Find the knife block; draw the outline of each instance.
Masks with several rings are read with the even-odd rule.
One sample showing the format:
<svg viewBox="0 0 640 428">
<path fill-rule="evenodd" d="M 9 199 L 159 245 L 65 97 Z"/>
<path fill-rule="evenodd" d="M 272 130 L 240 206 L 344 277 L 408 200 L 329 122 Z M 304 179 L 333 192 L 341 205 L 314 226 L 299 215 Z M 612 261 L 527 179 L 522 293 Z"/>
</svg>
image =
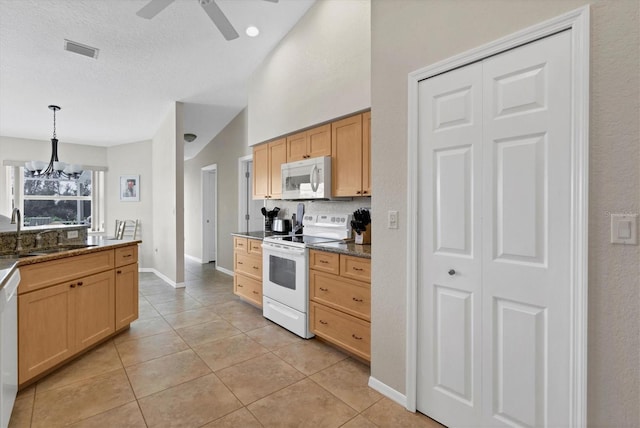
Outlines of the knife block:
<svg viewBox="0 0 640 428">
<path fill-rule="evenodd" d="M 359 234 L 354 231 L 354 243 L 357 244 L 362 244 L 362 245 L 371 243 L 371 225 L 368 225 L 368 229 L 364 231 Z"/>
</svg>

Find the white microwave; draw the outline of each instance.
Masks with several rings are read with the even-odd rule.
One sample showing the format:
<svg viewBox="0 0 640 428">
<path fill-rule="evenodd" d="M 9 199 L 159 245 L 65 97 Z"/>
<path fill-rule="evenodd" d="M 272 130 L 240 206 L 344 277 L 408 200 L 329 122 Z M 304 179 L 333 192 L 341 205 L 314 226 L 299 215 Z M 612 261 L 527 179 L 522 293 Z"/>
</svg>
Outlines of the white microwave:
<svg viewBox="0 0 640 428">
<path fill-rule="evenodd" d="M 305 199 L 331 199 L 331 156 L 324 156 L 286 163 L 281 165 L 282 181 L 282 199 L 294 200 Z"/>
</svg>

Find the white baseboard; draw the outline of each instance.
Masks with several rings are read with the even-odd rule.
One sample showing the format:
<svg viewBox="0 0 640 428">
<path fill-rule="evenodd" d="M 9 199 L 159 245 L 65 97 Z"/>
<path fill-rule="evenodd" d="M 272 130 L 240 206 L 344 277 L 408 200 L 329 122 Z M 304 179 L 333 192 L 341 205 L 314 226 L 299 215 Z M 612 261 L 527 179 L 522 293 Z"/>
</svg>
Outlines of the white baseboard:
<svg viewBox="0 0 640 428">
<path fill-rule="evenodd" d="M 187 259 L 191 260 L 200 264 L 205 264 L 205 262 L 200 258 L 186 254 L 184 254 L 184 257 Z"/>
<path fill-rule="evenodd" d="M 148 272 L 153 273 L 162 280 L 170 285 L 175 288 L 184 288 L 185 286 L 185 282 L 177 283 L 173 281 L 169 278 L 155 269 L 153 268 L 139 268 L 139 272 Z"/>
<path fill-rule="evenodd" d="M 230 270 L 216 265 L 216 270 L 221 272 L 230 276 L 233 276 L 234 274 L 234 272 Z"/>
<path fill-rule="evenodd" d="M 368 386 L 390 399 L 397 403 L 406 408 L 407 403 L 407 399 L 405 395 L 399 392 L 378 380 L 371 376 L 369 378 Z"/>
</svg>

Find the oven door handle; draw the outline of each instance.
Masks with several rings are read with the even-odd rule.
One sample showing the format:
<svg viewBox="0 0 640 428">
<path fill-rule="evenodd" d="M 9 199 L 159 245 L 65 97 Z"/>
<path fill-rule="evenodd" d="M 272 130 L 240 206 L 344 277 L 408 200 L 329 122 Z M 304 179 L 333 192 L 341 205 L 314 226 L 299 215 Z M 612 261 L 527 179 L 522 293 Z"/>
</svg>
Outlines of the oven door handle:
<svg viewBox="0 0 640 428">
<path fill-rule="evenodd" d="M 301 256 L 305 254 L 305 249 L 286 249 L 286 250 L 267 244 L 262 244 L 262 249 L 268 253 L 273 253 L 282 255 L 293 256 Z"/>
</svg>

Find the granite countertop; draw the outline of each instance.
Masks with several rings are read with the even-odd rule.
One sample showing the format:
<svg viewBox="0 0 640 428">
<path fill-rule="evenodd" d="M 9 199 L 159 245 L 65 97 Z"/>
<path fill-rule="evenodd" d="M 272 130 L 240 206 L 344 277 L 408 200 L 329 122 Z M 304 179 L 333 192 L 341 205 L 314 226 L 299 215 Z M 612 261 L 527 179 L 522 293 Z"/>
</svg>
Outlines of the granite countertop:
<svg viewBox="0 0 640 428">
<path fill-rule="evenodd" d="M 246 237 L 246 238 L 263 240 L 266 237 L 273 235 L 273 233 L 271 232 L 259 231 L 253 231 L 249 232 L 234 232 L 230 234 L 233 236 Z"/>
<path fill-rule="evenodd" d="M 19 267 L 37 263 L 69 257 L 103 251 L 109 249 L 113 249 L 130 245 L 133 243 L 141 243 L 141 240 L 122 240 L 106 239 L 102 237 L 88 237 L 87 241 L 83 245 L 87 245 L 87 247 L 66 249 L 68 250 L 54 251 L 57 249 L 44 249 L 40 250 L 34 249 L 31 253 L 36 255 L 18 258 L 11 255 L 0 258 L 0 290 L 4 287 L 5 283 L 13 271 Z M 70 244 L 67 248 L 75 246 L 80 244 Z M 63 244 L 62 248 L 66 248 Z"/>
<path fill-rule="evenodd" d="M 356 244 L 352 241 L 340 241 L 338 242 L 332 242 L 313 244 L 308 244 L 308 248 L 324 251 L 348 255 L 371 259 L 371 244 L 361 245 Z"/>
</svg>

